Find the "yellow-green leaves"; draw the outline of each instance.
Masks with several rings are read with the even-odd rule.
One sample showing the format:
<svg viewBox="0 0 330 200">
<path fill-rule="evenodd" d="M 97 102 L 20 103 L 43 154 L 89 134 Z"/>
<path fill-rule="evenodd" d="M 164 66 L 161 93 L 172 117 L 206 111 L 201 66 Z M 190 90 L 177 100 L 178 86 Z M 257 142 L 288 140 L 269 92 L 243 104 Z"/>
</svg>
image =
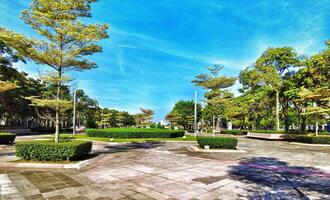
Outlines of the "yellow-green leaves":
<svg viewBox="0 0 330 200">
<path fill-rule="evenodd" d="M 18 86 L 14 83 L 7 81 L 0 81 L 0 93 L 1 93 L 11 90 L 16 89 Z"/>
</svg>

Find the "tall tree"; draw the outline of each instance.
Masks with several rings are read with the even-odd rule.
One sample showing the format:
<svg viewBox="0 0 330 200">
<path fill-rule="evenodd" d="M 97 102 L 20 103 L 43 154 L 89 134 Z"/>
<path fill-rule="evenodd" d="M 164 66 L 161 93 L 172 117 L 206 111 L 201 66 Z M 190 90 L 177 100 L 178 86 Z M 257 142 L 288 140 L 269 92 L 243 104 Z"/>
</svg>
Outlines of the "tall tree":
<svg viewBox="0 0 330 200">
<path fill-rule="evenodd" d="M 228 111 L 230 98 L 231 99 L 234 95 L 225 88 L 227 88 L 234 85 L 237 78 L 235 77 L 229 77 L 220 75 L 220 71 L 224 68 L 220 65 L 215 65 L 211 67 L 206 67 L 209 72 L 210 73 L 197 75 L 192 81 L 196 86 L 201 87 L 207 90 L 204 96 L 205 96 L 207 105 L 207 112 L 212 112 L 212 117 L 221 115 L 223 117 L 227 117 L 226 112 Z"/>
<path fill-rule="evenodd" d="M 55 104 L 55 142 L 59 142 L 60 111 L 61 100 L 61 87 L 63 83 L 63 75 L 70 70 L 76 70 L 80 71 L 96 67 L 96 63 L 87 60 L 85 56 L 91 55 L 97 52 L 101 52 L 101 47 L 96 44 L 97 41 L 108 37 L 106 31 L 108 26 L 104 24 L 84 24 L 80 19 L 84 17 L 91 17 L 91 4 L 97 0 L 68 0 L 64 1 L 60 0 L 33 0 L 29 9 L 22 12 L 22 18 L 26 24 L 30 25 L 39 35 L 43 36 L 44 39 L 28 38 L 26 36 L 7 30 L 4 28 L 0 28 L 0 38 L 8 45 L 16 49 L 19 54 L 24 57 L 32 60 L 39 64 L 43 64 L 48 66 L 56 72 L 56 86 L 57 88 L 55 101 L 49 101 L 50 105 Z"/>
<path fill-rule="evenodd" d="M 243 90 L 250 90 L 255 91 L 259 88 L 264 87 L 268 88 L 269 92 L 274 91 L 275 93 L 275 128 L 278 132 L 280 124 L 279 110 L 280 108 L 280 93 L 283 86 L 284 75 L 291 72 L 292 68 L 300 65 L 300 59 L 295 51 L 290 47 L 282 47 L 280 48 L 269 48 L 259 57 L 254 65 L 244 70 L 240 74 L 240 81 L 243 85 Z"/>
</svg>

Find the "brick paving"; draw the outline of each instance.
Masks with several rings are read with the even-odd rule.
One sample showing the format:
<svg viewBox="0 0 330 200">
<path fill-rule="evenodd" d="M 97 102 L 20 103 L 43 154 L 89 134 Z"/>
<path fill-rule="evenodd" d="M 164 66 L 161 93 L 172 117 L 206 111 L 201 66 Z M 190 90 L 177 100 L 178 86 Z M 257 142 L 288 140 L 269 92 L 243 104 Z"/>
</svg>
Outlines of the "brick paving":
<svg viewBox="0 0 330 200">
<path fill-rule="evenodd" d="M 267 141 L 239 138 L 239 148 L 244 149 L 248 153 L 199 153 L 187 151 L 186 147 L 192 144 L 164 143 L 152 143 L 109 145 L 96 144 L 93 148 L 101 154 L 96 161 L 81 170 L 0 169 L 0 193 L 2 199 L 161 199 L 183 199 L 204 199 L 208 200 L 217 199 L 324 199 L 330 199 L 330 147 L 309 147 L 294 145 L 284 142 Z"/>
</svg>

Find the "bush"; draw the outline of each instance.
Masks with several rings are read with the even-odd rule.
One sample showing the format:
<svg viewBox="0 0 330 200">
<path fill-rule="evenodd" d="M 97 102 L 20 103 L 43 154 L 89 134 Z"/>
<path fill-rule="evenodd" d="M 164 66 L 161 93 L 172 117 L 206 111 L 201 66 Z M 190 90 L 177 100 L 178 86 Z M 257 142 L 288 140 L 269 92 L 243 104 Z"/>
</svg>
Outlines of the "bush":
<svg viewBox="0 0 330 200">
<path fill-rule="evenodd" d="M 117 138 L 170 138 L 183 137 L 184 133 L 184 130 L 161 129 L 155 129 L 149 128 L 151 129 L 135 128 L 109 128 L 107 129 L 87 129 L 86 132 L 89 137 L 96 137 Z"/>
<path fill-rule="evenodd" d="M 319 136 L 312 136 L 302 135 L 298 135 L 300 136 L 295 136 L 295 141 L 298 142 L 312 144 L 330 144 L 330 136 L 323 136 L 325 135 Z"/>
<path fill-rule="evenodd" d="M 226 134 L 241 135 L 246 135 L 248 131 L 244 130 L 221 130 L 220 134 L 221 133 L 222 134 Z"/>
<path fill-rule="evenodd" d="M 197 139 L 197 141 L 200 147 L 204 148 L 204 146 L 208 146 L 211 148 L 231 149 L 236 149 L 236 148 L 238 142 L 237 138 L 231 137 L 212 137 L 198 136 Z"/>
<path fill-rule="evenodd" d="M 257 133 L 261 133 L 274 134 L 285 134 L 285 132 L 283 131 L 267 130 L 250 130 L 249 132 Z"/>
<path fill-rule="evenodd" d="M 17 134 L 11 133 L 0 133 L 0 144 L 11 144 L 15 141 L 16 135 Z"/>
<path fill-rule="evenodd" d="M 55 133 L 55 128 L 49 127 L 34 127 L 36 128 L 31 128 L 32 133 L 33 132 L 43 133 L 47 134 L 50 133 L 52 133 L 50 134 Z M 73 129 L 71 128 L 60 128 L 60 132 L 67 132 L 72 133 L 73 131 Z"/>
<path fill-rule="evenodd" d="M 88 141 L 76 141 L 72 140 L 74 141 L 69 141 L 56 143 L 52 141 L 22 141 L 15 144 L 16 151 L 16 155 L 21 158 L 27 160 L 50 161 L 56 161 L 67 160 L 78 159 L 87 155 L 90 153 L 92 146 L 92 142 Z"/>
</svg>

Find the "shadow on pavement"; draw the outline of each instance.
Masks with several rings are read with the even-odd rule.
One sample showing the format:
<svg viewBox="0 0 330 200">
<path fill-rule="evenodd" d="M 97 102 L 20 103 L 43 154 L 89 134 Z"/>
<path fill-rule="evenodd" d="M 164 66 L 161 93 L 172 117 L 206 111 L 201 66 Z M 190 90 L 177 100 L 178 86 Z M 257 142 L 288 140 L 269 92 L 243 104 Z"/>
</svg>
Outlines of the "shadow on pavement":
<svg viewBox="0 0 330 200">
<path fill-rule="evenodd" d="M 98 153 L 113 153 L 122 152 L 126 152 L 137 149 L 150 149 L 159 147 L 164 145 L 164 143 L 162 142 L 131 142 L 133 143 L 128 143 L 117 145 L 107 145 L 104 150 L 98 151 Z"/>
<path fill-rule="evenodd" d="M 330 199 L 330 174 L 312 167 L 288 166 L 288 163 L 281 161 L 276 158 L 268 157 L 254 157 L 240 162 L 238 165 L 232 166 L 229 172 L 229 176 L 236 180 L 253 185 L 254 186 L 246 185 L 245 189 L 250 193 L 249 199 L 308 199 L 316 193 L 316 197 L 322 195 L 321 199 Z"/>
</svg>

